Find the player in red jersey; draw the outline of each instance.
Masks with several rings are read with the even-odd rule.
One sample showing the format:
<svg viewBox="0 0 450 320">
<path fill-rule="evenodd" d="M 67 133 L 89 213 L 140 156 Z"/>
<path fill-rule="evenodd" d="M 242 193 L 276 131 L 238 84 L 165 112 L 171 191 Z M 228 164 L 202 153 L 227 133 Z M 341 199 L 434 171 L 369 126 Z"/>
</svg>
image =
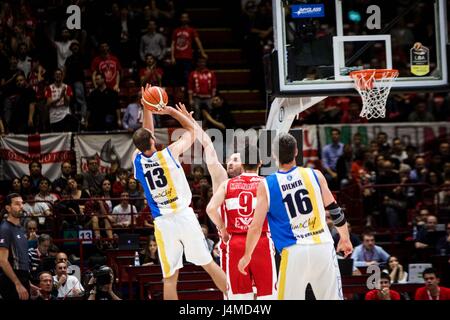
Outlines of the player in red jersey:
<svg viewBox="0 0 450 320">
<path fill-rule="evenodd" d="M 238 262 L 245 249 L 247 230 L 253 219 L 254 210 L 256 206 L 256 194 L 259 183 L 264 179 L 257 174 L 260 164 L 258 160 L 251 162 L 251 155 L 257 155 L 258 153 L 255 147 L 246 144 L 244 154 L 250 155 L 241 162 L 245 172 L 222 183 L 208 205 L 207 212 L 212 221 L 216 224 L 226 244 L 227 262 L 225 267 L 228 283 L 228 296 L 229 300 L 254 299 L 253 285 L 256 289 L 257 299 L 276 299 L 276 283 L 277 279 L 273 245 L 268 233 L 269 229 L 266 219 L 262 233 L 256 248 L 257 254 L 253 255 L 246 275 L 241 274 L 238 270 Z M 224 219 L 219 215 L 218 210 L 224 204 Z"/>
</svg>

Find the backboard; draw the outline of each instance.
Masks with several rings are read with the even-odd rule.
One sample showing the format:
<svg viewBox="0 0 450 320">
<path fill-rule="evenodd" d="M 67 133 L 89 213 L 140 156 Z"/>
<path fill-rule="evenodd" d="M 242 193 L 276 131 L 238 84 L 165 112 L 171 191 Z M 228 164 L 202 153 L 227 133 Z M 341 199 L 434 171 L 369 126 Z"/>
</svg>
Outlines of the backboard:
<svg viewBox="0 0 450 320">
<path fill-rule="evenodd" d="M 399 76 L 393 85 L 392 91 L 412 91 L 445 90 L 448 85 L 447 45 L 448 41 L 447 20 L 447 0 L 273 0 L 275 44 L 278 71 L 275 80 L 275 95 L 284 96 L 294 95 L 299 96 L 314 96 L 356 94 L 353 83 L 349 75 L 351 71 L 365 69 L 398 69 Z"/>
</svg>

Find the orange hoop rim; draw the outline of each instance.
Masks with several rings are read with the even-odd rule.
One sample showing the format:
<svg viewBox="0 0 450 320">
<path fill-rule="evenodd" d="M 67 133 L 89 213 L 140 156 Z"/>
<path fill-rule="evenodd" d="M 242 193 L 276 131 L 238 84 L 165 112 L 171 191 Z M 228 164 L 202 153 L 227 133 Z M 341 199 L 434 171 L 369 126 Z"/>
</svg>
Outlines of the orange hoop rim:
<svg viewBox="0 0 450 320">
<path fill-rule="evenodd" d="M 359 70 L 350 72 L 350 77 L 354 79 L 359 79 L 363 78 L 367 80 L 369 80 L 373 75 L 373 79 L 378 80 L 382 79 L 395 78 L 399 75 L 399 71 L 396 69 L 366 69 L 364 70 Z"/>
</svg>

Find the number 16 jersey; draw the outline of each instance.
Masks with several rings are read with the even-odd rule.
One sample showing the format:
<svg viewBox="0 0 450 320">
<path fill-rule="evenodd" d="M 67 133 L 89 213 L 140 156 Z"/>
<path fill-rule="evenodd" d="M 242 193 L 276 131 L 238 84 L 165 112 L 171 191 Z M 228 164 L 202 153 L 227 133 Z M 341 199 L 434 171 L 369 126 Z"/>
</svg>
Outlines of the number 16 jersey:
<svg viewBox="0 0 450 320">
<path fill-rule="evenodd" d="M 182 167 L 178 161 L 174 159 L 169 149 L 166 148 L 161 151 L 154 152 L 149 158 L 141 152 L 136 155 L 134 162 L 134 166 L 135 178 L 140 182 L 143 187 L 153 218 L 163 215 L 180 211 L 189 207 L 191 202 L 192 196 L 191 190 Z"/>
<path fill-rule="evenodd" d="M 268 219 L 272 237 L 277 250 L 280 252 L 285 248 L 295 244 L 309 244 L 334 243 L 326 223 L 326 216 L 321 194 L 320 184 L 316 175 L 312 169 L 299 167 L 295 167 L 287 172 L 278 172 L 266 177 L 264 182 L 266 189 L 269 204 Z"/>
</svg>

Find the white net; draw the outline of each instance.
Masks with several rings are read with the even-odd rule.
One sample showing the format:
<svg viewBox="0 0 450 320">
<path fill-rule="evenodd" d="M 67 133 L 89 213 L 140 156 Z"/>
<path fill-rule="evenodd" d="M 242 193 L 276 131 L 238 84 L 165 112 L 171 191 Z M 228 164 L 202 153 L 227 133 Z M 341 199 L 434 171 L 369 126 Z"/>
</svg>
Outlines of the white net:
<svg viewBox="0 0 450 320">
<path fill-rule="evenodd" d="M 363 106 L 360 116 L 369 119 L 384 118 L 386 114 L 386 104 L 393 82 L 398 76 L 398 70 L 380 70 L 374 69 L 372 70 L 365 70 L 352 72 L 350 75 L 354 80 L 356 88 L 362 98 Z"/>
</svg>

